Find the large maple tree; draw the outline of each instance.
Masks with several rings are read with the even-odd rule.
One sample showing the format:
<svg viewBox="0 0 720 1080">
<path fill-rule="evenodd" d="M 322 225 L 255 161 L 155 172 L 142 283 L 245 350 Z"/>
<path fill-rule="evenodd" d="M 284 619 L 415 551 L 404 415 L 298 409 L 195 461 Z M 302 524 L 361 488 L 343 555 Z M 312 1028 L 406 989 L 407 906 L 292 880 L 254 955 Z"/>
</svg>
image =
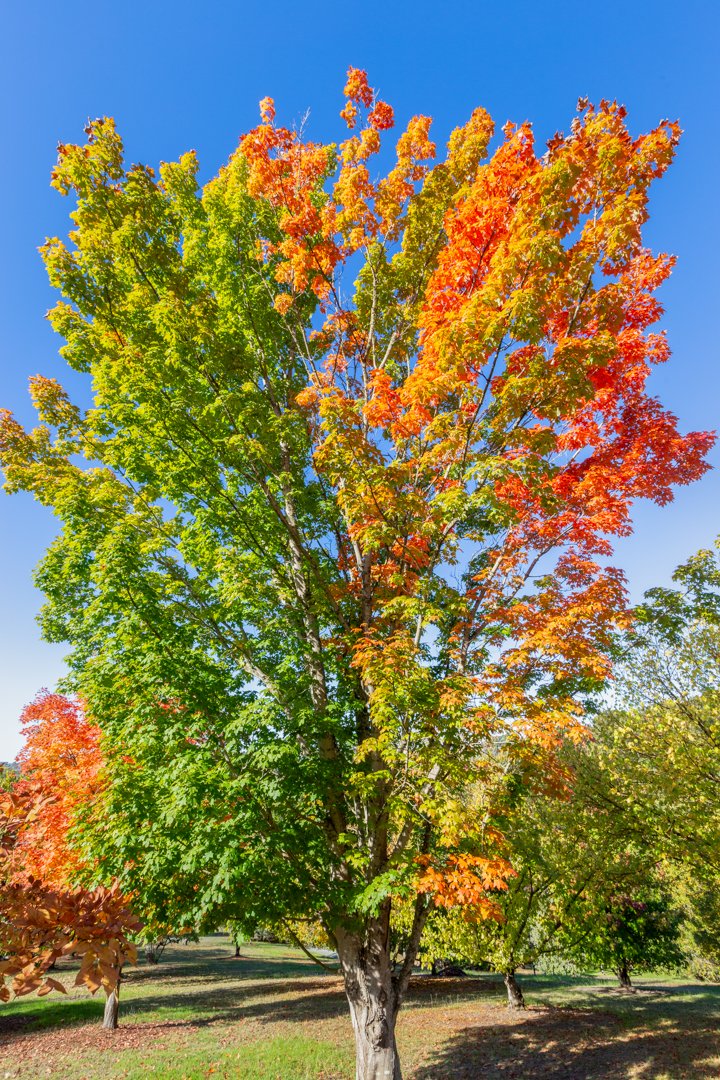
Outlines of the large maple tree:
<svg viewBox="0 0 720 1080">
<path fill-rule="evenodd" d="M 672 486 L 701 476 L 710 435 L 679 435 L 675 419 L 645 388 L 651 366 L 669 357 L 656 294 L 673 261 L 642 246 L 649 186 L 670 165 L 680 132 L 672 122 L 633 138 L 618 104 L 581 102 L 570 130 L 537 153 L 530 125 L 506 126 L 495 143 L 493 124 L 482 108 L 453 133 L 439 162 L 426 116 L 413 117 L 397 141 L 394 165 L 377 180 L 375 163 L 394 116 L 358 69 L 350 69 L 342 115 L 350 132 L 338 146 L 310 142 L 302 132 L 276 124 L 273 101 L 217 176 L 200 189 L 195 153 L 159 167 L 124 166 L 122 142 L 109 118 L 88 125 L 86 145 L 62 145 L 52 183 L 76 199 L 70 243 L 51 238 L 43 250 L 51 281 L 64 297 L 49 315 L 70 366 L 92 377 L 93 407 L 82 412 L 52 379 L 30 381 L 42 425 L 29 434 L 6 413 L 0 443 L 8 487 L 32 490 L 64 523 L 37 576 L 49 599 L 43 620 L 48 638 L 71 642 L 77 683 L 111 742 L 166 765 L 146 804 L 127 811 L 151 830 L 153 798 L 187 841 L 186 866 L 200 868 L 194 902 L 207 911 L 231 898 L 238 914 L 260 907 L 267 917 L 320 917 L 339 953 L 356 1037 L 359 1078 L 400 1076 L 394 1029 L 428 911 L 435 902 L 487 904 L 510 871 L 483 846 L 484 814 L 466 804 L 467 781 L 481 786 L 493 736 L 519 757 L 545 755 L 581 722 L 572 691 L 607 674 L 612 633 L 627 620 L 622 573 L 606 566 L 614 537 L 628 534 L 632 499 L 670 500 Z M 415 897 L 405 956 L 394 969 L 388 948 L 394 896 Z"/>
</svg>

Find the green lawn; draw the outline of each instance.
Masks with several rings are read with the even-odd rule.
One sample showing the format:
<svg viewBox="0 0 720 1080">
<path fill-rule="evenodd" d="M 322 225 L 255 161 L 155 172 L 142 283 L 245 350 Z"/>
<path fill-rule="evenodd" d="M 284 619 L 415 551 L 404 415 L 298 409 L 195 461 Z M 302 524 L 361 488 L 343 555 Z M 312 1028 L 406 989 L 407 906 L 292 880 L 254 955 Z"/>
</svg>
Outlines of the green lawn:
<svg viewBox="0 0 720 1080">
<path fill-rule="evenodd" d="M 354 1074 L 351 1030 L 339 977 L 321 970 L 293 948 L 261 944 L 244 945 L 242 959 L 234 960 L 228 939 L 219 935 L 188 946 L 168 947 L 160 965 L 130 968 L 121 990 L 121 1029 L 111 1034 L 99 1028 L 104 1003 L 73 987 L 67 997 L 27 998 L 0 1006 L 0 1077 L 130 1078 L 159 1077 L 177 1080 L 225 1076 L 245 1080 L 349 1080 Z M 612 980 L 588 976 L 527 976 L 522 979 L 529 1008 L 519 1016 L 504 1008 L 504 989 L 496 978 L 486 975 L 464 980 L 416 979 L 397 1030 L 406 1077 L 418 1080 L 561 1078 L 568 1080 L 666 1080 L 720 1077 L 720 987 L 667 978 L 638 979 L 638 993 L 628 995 L 615 991 Z M 75 966 L 68 965 L 59 976 L 70 986 Z"/>
</svg>

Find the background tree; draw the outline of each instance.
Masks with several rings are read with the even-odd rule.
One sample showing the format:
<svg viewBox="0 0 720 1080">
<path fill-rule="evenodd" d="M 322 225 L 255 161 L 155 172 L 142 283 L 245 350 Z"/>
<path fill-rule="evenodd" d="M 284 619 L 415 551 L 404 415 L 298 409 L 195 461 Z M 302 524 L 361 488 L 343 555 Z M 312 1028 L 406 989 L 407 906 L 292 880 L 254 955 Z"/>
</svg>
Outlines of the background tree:
<svg viewBox="0 0 720 1080">
<path fill-rule="evenodd" d="M 631 821 L 636 841 L 653 850 L 673 882 L 674 902 L 685 914 L 681 943 L 694 970 L 708 977 L 717 971 L 717 894 L 720 881 L 720 804 L 716 795 L 720 771 L 720 571 L 717 544 L 714 550 L 699 551 L 674 573 L 675 587 L 650 589 L 637 611 L 637 621 L 627 641 L 616 684 L 616 708 L 599 715 L 594 721 L 593 774 L 587 769 L 589 799 L 602 809 L 623 812 Z"/>
<path fill-rule="evenodd" d="M 598 770 L 594 746 L 586 740 L 577 745 L 568 744 L 558 758 L 565 771 L 558 777 L 563 787 L 542 785 L 543 771 L 522 774 L 505 769 L 505 797 L 497 801 L 494 823 L 499 851 L 511 864 L 515 873 L 495 896 L 496 918 L 486 919 L 470 908 L 434 911 L 429 917 L 423 941 L 426 957 L 448 957 L 473 966 L 488 967 L 504 977 L 510 1008 L 524 1008 L 525 1002 L 517 970 L 535 966 L 544 960 L 571 959 L 580 953 L 584 937 L 595 932 L 593 926 L 595 897 L 613 895 L 643 882 L 655 872 L 656 853 L 638 841 L 631 808 L 598 799 L 604 777 Z"/>
<path fill-rule="evenodd" d="M 720 569 L 717 551 L 700 551 L 677 570 L 673 577 L 679 588 L 649 590 L 639 610 L 639 622 L 617 676 L 617 708 L 598 718 L 595 725 L 598 764 L 614 785 L 608 796 L 635 808 L 638 831 L 654 839 L 674 862 L 691 867 L 698 878 L 716 880 L 720 870 L 720 805 L 717 794 L 720 777 Z"/>
<path fill-rule="evenodd" d="M 88 864 L 71 836 L 77 812 L 91 813 L 103 786 L 99 728 L 87 720 L 81 702 L 42 690 L 21 715 L 24 744 L 18 756 L 11 789 L 0 808 L 0 897 L 4 911 L 0 923 L 0 938 L 6 959 L 0 973 L 3 979 L 0 991 L 9 996 L 8 978 L 16 995 L 65 989 L 62 983 L 46 975 L 62 955 L 81 954 L 83 959 L 75 984 L 87 986 L 94 994 L 102 984 L 107 996 L 104 1026 L 114 1028 L 118 1025 L 119 986 L 122 964 L 136 957 L 133 941 L 143 927 L 114 879 L 107 888 L 97 883 L 80 882 L 88 874 Z"/>
<path fill-rule="evenodd" d="M 47 974 L 61 956 L 82 955 L 82 962 L 74 985 L 85 985 L 93 994 L 102 986 L 107 993 L 104 1027 L 115 1028 L 118 1022 L 120 972 L 125 961 L 135 962 L 136 952 L 131 938 L 140 928 L 139 920 L 132 914 L 116 882 L 109 888 L 56 888 L 23 872 L 19 876 L 15 847 L 24 832 L 33 831 L 44 808 L 31 793 L 13 793 L 0 795 L 0 955 L 0 1001 L 8 1001 L 12 992 L 18 997 L 35 991 L 41 996 L 55 990 L 66 993 L 64 985 Z"/>
<path fill-rule="evenodd" d="M 241 922 L 234 920 L 229 920 L 226 928 L 235 950 L 234 954 L 236 959 L 241 957 L 241 947 L 251 936 Z"/>
<path fill-rule="evenodd" d="M 564 943 L 563 952 L 588 970 L 602 969 L 612 971 L 623 989 L 632 989 L 631 972 L 677 969 L 684 960 L 680 939 L 682 913 L 674 903 L 667 881 L 657 874 L 629 890 L 614 888 L 597 889 L 587 895 L 584 904 L 576 912 L 580 925 L 576 940 Z M 572 936 L 576 928 L 569 921 L 562 930 Z"/>
<path fill-rule="evenodd" d="M 101 773 L 103 762 L 100 746 L 100 729 L 87 719 L 81 703 L 62 694 L 50 693 L 44 690 L 22 711 L 21 728 L 24 744 L 17 758 L 18 774 L 16 791 L 35 806 L 35 812 L 27 817 L 17 834 L 14 845 L 15 881 L 34 877 L 51 886 L 61 888 L 77 885 L 83 868 L 83 858 L 77 847 L 71 843 L 69 833 L 80 808 L 89 809 L 94 803 L 102 786 Z"/>
<path fill-rule="evenodd" d="M 14 785 L 17 779 L 17 769 L 10 763 L 0 763 L 0 791 L 4 791 L 9 792 Z"/>
<path fill-rule="evenodd" d="M 675 891 L 675 901 L 683 913 L 683 922 L 681 928 L 680 945 L 691 972 L 695 978 L 716 982 L 720 981 L 720 895 L 717 882 L 701 879 L 687 871 L 679 876 Z"/>
<path fill-rule="evenodd" d="M 202 916 L 232 901 L 238 914 L 321 919 L 339 953 L 356 1037 L 359 1077 L 400 1076 L 393 1031 L 426 918 L 434 901 L 475 903 L 508 874 L 484 849 L 483 822 L 462 806 L 468 773 L 483 781 L 490 733 L 501 731 L 522 756 L 578 725 L 571 694 L 576 679 L 604 677 L 611 630 L 626 618 L 622 574 L 603 565 L 614 536 L 628 533 L 633 498 L 670 499 L 671 487 L 702 475 L 710 435 L 680 436 L 674 418 L 644 391 L 650 366 L 669 355 L 664 336 L 649 329 L 662 312 L 653 292 L 669 274 L 673 260 L 648 253 L 641 241 L 649 185 L 671 162 L 679 132 L 671 123 L 633 139 L 617 104 L 582 104 L 568 136 L 557 135 L 538 156 L 529 125 L 508 126 L 490 154 L 493 124 L 481 108 L 451 136 L 445 157 L 435 165 L 428 118 L 414 117 L 397 142 L 396 164 L 375 182 L 370 167 L 394 115 L 358 70 L 350 69 L 343 115 L 351 134 L 339 146 L 317 144 L 276 123 L 273 101 L 261 102 L 262 122 L 201 192 L 193 153 L 154 170 L 123 164 L 121 141 L 109 119 L 90 123 L 86 146 L 61 146 L 53 184 L 76 199 L 70 245 L 51 238 L 43 249 L 51 281 L 64 296 L 50 315 L 71 366 L 92 376 L 94 407 L 82 414 L 53 380 L 31 380 L 42 426 L 28 434 L 6 414 L 0 444 L 9 487 L 31 489 L 64 523 L 37 576 L 47 595 L 45 634 L 71 643 L 74 680 L 109 740 L 141 766 L 160 741 L 197 754 L 189 779 L 171 768 L 157 797 L 177 815 L 184 801 L 185 865 L 201 868 L 194 906 Z M 394 896 L 416 897 L 404 960 L 392 971 L 389 942 Z M 205 767 L 226 773 L 218 802 L 202 774 Z"/>
</svg>

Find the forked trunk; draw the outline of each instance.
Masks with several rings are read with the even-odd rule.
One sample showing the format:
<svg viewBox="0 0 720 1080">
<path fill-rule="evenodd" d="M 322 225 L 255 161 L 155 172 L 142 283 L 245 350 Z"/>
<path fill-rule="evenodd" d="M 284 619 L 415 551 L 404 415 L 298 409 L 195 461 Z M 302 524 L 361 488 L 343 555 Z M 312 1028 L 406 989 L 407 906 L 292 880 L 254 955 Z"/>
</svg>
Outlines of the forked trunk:
<svg viewBox="0 0 720 1080">
<path fill-rule="evenodd" d="M 629 973 L 627 962 L 623 962 L 618 968 L 616 972 L 619 981 L 620 987 L 627 990 L 631 990 L 633 989 Z"/>
<path fill-rule="evenodd" d="M 512 1009 L 522 1009 L 526 1008 L 523 992 L 516 978 L 514 971 L 509 971 L 504 974 L 504 980 L 507 991 L 508 999 L 508 1007 Z"/>
<path fill-rule="evenodd" d="M 112 992 L 107 994 L 104 1013 L 103 1024 L 104 1029 L 114 1030 L 118 1028 L 119 1006 L 119 983 Z"/>
</svg>

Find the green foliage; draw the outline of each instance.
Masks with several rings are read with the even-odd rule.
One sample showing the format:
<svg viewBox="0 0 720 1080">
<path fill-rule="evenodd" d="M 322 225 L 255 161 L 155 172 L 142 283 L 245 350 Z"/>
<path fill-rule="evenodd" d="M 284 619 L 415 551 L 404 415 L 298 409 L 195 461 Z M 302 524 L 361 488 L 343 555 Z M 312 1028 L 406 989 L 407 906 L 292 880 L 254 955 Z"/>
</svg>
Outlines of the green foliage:
<svg viewBox="0 0 720 1080">
<path fill-rule="evenodd" d="M 681 946 L 686 957 L 689 970 L 694 977 L 720 983 L 720 895 L 716 881 L 707 881 L 695 876 L 688 867 L 676 885 L 675 893 L 676 901 L 682 910 Z"/>
<path fill-rule="evenodd" d="M 507 888 L 493 893 L 498 918 L 482 920 L 463 910 L 435 910 L 429 915 L 422 947 L 428 959 L 444 957 L 507 974 L 536 964 L 558 968 L 594 963 L 591 942 L 598 938 L 598 919 L 604 928 L 607 914 L 618 896 L 632 895 L 657 875 L 657 851 L 638 835 L 633 807 L 614 799 L 613 777 L 599 760 L 597 743 L 591 739 L 565 747 L 562 759 L 568 786 L 564 794 L 538 789 L 537 779 L 509 775 L 504 808 L 495 811 L 494 823 L 499 829 L 499 844 L 516 873 L 507 879 Z"/>
<path fill-rule="evenodd" d="M 18 778 L 18 771 L 12 764 L 0 763 L 0 791 L 11 791 Z"/>
<path fill-rule="evenodd" d="M 651 882 L 628 893 L 601 891 L 589 897 L 580 914 L 582 922 L 580 939 L 577 945 L 563 944 L 563 951 L 591 970 L 598 968 L 617 972 L 623 980 L 632 972 L 678 969 L 685 959 L 680 944 L 681 913 L 672 903 L 671 897 L 660 884 Z M 570 922 L 564 930 L 571 933 L 574 928 Z"/>
<path fill-rule="evenodd" d="M 678 569 L 673 577 L 680 589 L 651 589 L 638 611 L 639 621 L 618 671 L 616 709 L 598 717 L 594 726 L 598 765 L 609 779 L 608 798 L 631 809 L 639 836 L 677 864 L 689 867 L 695 877 L 707 882 L 717 881 L 720 874 L 720 805 L 717 794 L 720 777 L 720 546 L 714 551 L 701 551 Z"/>
<path fill-rule="evenodd" d="M 674 487 L 703 475 L 710 433 L 679 434 L 674 418 L 643 391 L 650 365 L 668 357 L 664 339 L 649 329 L 662 311 L 653 296 L 672 264 L 647 252 L 639 236 L 650 184 L 671 163 L 680 128 L 669 122 L 634 140 L 616 103 L 584 104 L 570 131 L 537 157 L 529 126 L 512 127 L 486 162 L 493 124 L 481 108 L 452 133 L 446 158 L 435 167 L 427 117 L 415 117 L 397 143 L 397 166 L 375 184 L 367 167 L 393 117 L 359 70 L 349 70 L 344 119 L 366 125 L 339 146 L 318 146 L 275 124 L 272 101 L 219 174 L 200 189 L 194 153 L 159 168 L 125 164 L 121 139 L 109 118 L 88 123 L 86 145 L 61 145 L 52 184 L 74 202 L 70 237 L 48 239 L 42 250 L 51 283 L 62 296 L 49 315 L 70 368 L 89 377 L 93 405 L 81 411 L 53 379 L 30 380 L 40 426 L 28 433 L 4 409 L 0 415 L 0 450 L 8 491 L 27 490 L 54 511 L 63 526 L 38 570 L 44 636 L 70 644 L 70 680 L 102 731 L 103 775 L 71 833 L 96 880 L 115 878 L 137 899 L 152 938 L 221 924 L 322 926 L 341 954 L 359 1036 L 395 1055 L 388 1039 L 432 904 L 480 907 L 511 873 L 489 821 L 508 829 L 518 877 L 504 896 L 513 940 L 490 934 L 493 962 L 507 964 L 535 949 L 584 887 L 570 823 L 541 808 L 542 830 L 491 803 L 499 767 L 541 767 L 552 795 L 556 749 L 582 725 L 575 693 L 596 688 L 608 674 L 614 640 L 628 619 L 622 574 L 599 561 L 630 527 L 629 502 L 640 495 L 665 503 Z M 387 962 L 393 903 L 414 898 L 399 974 Z"/>
<path fill-rule="evenodd" d="M 579 802 L 516 787 L 511 803 L 497 820 L 502 829 L 501 848 L 513 866 L 514 874 L 508 878 L 507 887 L 492 894 L 497 917 L 487 919 L 462 909 L 436 909 L 429 917 L 423 940 L 423 950 L 428 959 L 445 958 L 503 973 L 534 964 L 555 949 L 557 931 L 598 871 L 603 854 L 592 845 L 593 823 Z"/>
</svg>

